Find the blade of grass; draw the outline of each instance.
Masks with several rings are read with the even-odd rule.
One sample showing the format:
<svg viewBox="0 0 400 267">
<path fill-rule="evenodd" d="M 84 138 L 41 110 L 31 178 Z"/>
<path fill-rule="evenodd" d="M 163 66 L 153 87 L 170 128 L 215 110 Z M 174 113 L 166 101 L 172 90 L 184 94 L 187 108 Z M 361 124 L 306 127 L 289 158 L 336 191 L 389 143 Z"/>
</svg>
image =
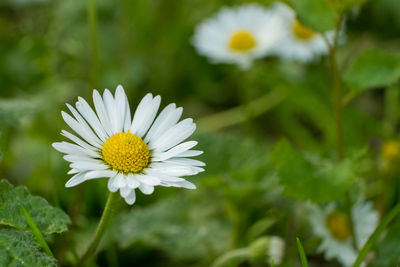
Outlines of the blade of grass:
<svg viewBox="0 0 400 267">
<path fill-rule="evenodd" d="M 390 222 L 400 213 L 400 203 L 398 203 L 382 220 L 375 230 L 371 235 L 359 253 L 353 265 L 353 267 L 359 267 L 364 260 L 366 256 L 369 251 L 373 246 L 380 235 L 385 229 Z"/>
<path fill-rule="evenodd" d="M 303 267 L 307 267 L 309 266 L 308 263 L 307 258 L 302 245 L 299 238 L 296 238 L 297 244 L 298 249 L 300 257 L 302 264 Z"/>
<path fill-rule="evenodd" d="M 36 238 L 38 242 L 46 253 L 48 255 L 54 258 L 54 256 L 46 242 L 43 236 L 38 228 L 32 218 L 28 212 L 23 206 L 24 205 L 20 205 L 20 210 L 22 214 L 25 218 L 32 232 Z"/>
</svg>

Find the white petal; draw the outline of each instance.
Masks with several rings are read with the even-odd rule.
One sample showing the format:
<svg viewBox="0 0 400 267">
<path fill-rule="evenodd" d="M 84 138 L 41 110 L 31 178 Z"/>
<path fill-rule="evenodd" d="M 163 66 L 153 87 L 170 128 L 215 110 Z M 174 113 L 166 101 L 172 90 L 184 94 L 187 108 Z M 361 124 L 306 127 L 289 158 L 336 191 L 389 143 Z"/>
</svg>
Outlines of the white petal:
<svg viewBox="0 0 400 267">
<path fill-rule="evenodd" d="M 124 129 L 126 114 L 126 106 L 127 104 L 129 109 L 129 106 L 126 95 L 122 86 L 118 84 L 115 94 L 115 103 L 118 121 L 117 119 L 117 128 L 119 132 L 122 132 Z"/>
<path fill-rule="evenodd" d="M 152 186 L 155 186 L 160 184 L 160 179 L 156 177 L 148 175 L 138 175 L 136 176 L 139 181 L 144 184 Z"/>
<path fill-rule="evenodd" d="M 118 189 L 119 188 L 115 186 L 115 181 L 117 176 L 118 175 L 114 176 L 109 179 L 107 184 L 109 191 L 114 192 L 116 192 Z"/>
<path fill-rule="evenodd" d="M 119 119 L 116 108 L 114 99 L 111 93 L 107 88 L 103 93 L 103 101 L 105 105 L 106 110 L 109 117 L 111 126 L 112 128 L 113 134 L 120 132 L 122 132 L 121 131 L 118 126 Z"/>
<path fill-rule="evenodd" d="M 116 179 L 114 185 L 118 188 L 122 188 L 126 186 L 127 184 L 127 182 L 124 175 L 122 173 L 118 173 L 116 177 Z"/>
<path fill-rule="evenodd" d="M 154 140 L 159 138 L 162 134 L 177 123 L 181 116 L 183 111 L 183 108 L 176 108 L 176 104 L 169 104 L 164 108 L 155 121 L 146 136 L 144 140 L 148 143 Z"/>
<path fill-rule="evenodd" d="M 127 181 L 128 186 L 133 189 L 138 188 L 140 184 L 139 180 L 136 177 L 136 175 L 130 174 L 128 174 Z"/>
<path fill-rule="evenodd" d="M 103 127 L 109 137 L 111 137 L 113 135 L 111 123 L 105 105 L 101 96 L 96 89 L 93 92 L 93 101 L 95 106 L 96 112 Z"/>
<path fill-rule="evenodd" d="M 134 134 L 142 138 L 146 133 L 153 122 L 158 110 L 161 101 L 161 97 L 157 95 L 153 99 L 151 94 L 147 94 L 142 100 L 139 104 L 135 113 L 130 130 Z"/>
<path fill-rule="evenodd" d="M 116 96 L 115 98 L 117 103 L 118 113 L 118 114 L 122 114 L 124 115 L 120 117 L 123 118 L 122 123 L 122 127 L 124 132 L 126 132 L 130 130 L 132 119 L 131 121 L 131 116 L 128 98 L 122 86 L 123 85 L 118 85 L 116 91 Z"/>
<path fill-rule="evenodd" d="M 140 191 L 144 194 L 149 195 L 153 193 L 154 189 L 154 187 L 149 185 L 143 184 L 142 183 L 139 187 Z"/>
<path fill-rule="evenodd" d="M 178 176 L 176 177 L 183 176 L 187 176 L 194 175 L 198 173 L 199 172 L 192 168 L 194 167 L 186 166 L 184 166 L 172 164 L 160 163 L 153 163 L 151 167 L 151 172 L 153 175 L 157 173 L 164 174 L 170 176 Z"/>
<path fill-rule="evenodd" d="M 170 158 L 174 157 L 179 154 L 188 150 L 198 144 L 197 143 L 196 141 L 187 141 L 189 142 L 185 142 L 178 145 L 165 152 L 160 153 L 154 152 L 152 160 L 155 161 L 163 161 Z"/>
<path fill-rule="evenodd" d="M 109 170 L 97 170 L 95 171 L 90 171 L 86 173 L 85 178 L 85 179 L 89 180 L 87 179 L 103 178 L 107 178 L 115 176 L 117 173 L 115 171 Z"/>
<path fill-rule="evenodd" d="M 69 179 L 65 185 L 66 188 L 67 186 L 67 188 L 75 186 L 85 181 L 84 176 L 86 173 L 87 172 L 83 172 L 79 173 L 75 175 L 71 178 Z"/>
<path fill-rule="evenodd" d="M 120 188 L 120 193 L 121 197 L 126 198 L 130 193 L 133 189 L 132 189 L 127 186 Z"/>
<path fill-rule="evenodd" d="M 160 173 L 156 171 L 154 173 L 150 168 L 146 173 L 150 175 L 158 178 L 162 181 L 171 182 L 176 182 L 185 180 L 185 179 L 174 176 L 171 176 Z"/>
<path fill-rule="evenodd" d="M 93 146 L 100 148 L 102 147 L 102 143 L 100 139 L 97 138 L 90 128 L 88 129 L 82 124 L 74 119 L 74 118 L 67 113 L 63 111 L 62 112 L 62 116 L 65 122 L 78 134 L 87 142 Z"/>
<path fill-rule="evenodd" d="M 98 153 L 94 152 L 91 150 L 85 149 L 77 145 L 66 142 L 56 142 L 58 143 L 53 143 L 52 146 L 57 150 L 63 153 L 68 154 L 79 155 L 84 156 L 86 155 L 95 158 L 99 157 Z"/>
<path fill-rule="evenodd" d="M 86 100 L 81 97 L 78 97 L 78 102 L 76 103 L 76 107 L 77 109 L 82 115 L 89 124 L 94 130 L 98 137 L 104 142 L 108 137 L 108 136 L 97 116 L 93 110 L 90 106 L 86 101 Z"/>
<path fill-rule="evenodd" d="M 185 119 L 174 126 L 168 130 L 163 134 L 158 139 L 153 142 L 149 142 L 149 148 L 154 150 L 158 152 L 164 151 L 178 144 L 183 141 L 187 138 L 195 131 L 196 127 L 192 119 Z"/>
<path fill-rule="evenodd" d="M 90 138 L 94 140 L 97 143 L 101 145 L 103 144 L 103 141 L 99 139 L 97 135 L 95 134 L 86 121 L 76 109 L 69 104 L 66 104 L 69 109 L 74 116 L 77 121 L 80 125 L 83 131 L 85 131 Z M 79 107 L 79 102 L 77 102 L 77 103 Z"/>
<path fill-rule="evenodd" d="M 197 156 L 203 154 L 203 151 L 197 150 L 189 150 L 184 152 L 183 152 L 175 156 L 176 157 L 192 157 Z"/>
<path fill-rule="evenodd" d="M 86 149 L 91 150 L 94 152 L 96 152 L 99 150 L 93 146 L 90 145 L 85 142 L 79 138 L 72 134 L 64 130 L 62 130 L 61 134 L 77 144 L 82 147 Z"/>
<path fill-rule="evenodd" d="M 75 169 L 84 170 L 105 170 L 109 168 L 110 167 L 103 163 L 87 162 L 75 162 L 71 164 L 70 163 L 70 167 Z"/>
<path fill-rule="evenodd" d="M 66 173 L 69 174 L 75 174 L 80 172 L 80 171 L 75 169 L 71 169 L 71 170 Z"/>
<path fill-rule="evenodd" d="M 126 203 L 130 205 L 131 205 L 135 202 L 136 198 L 135 190 L 132 190 L 129 195 L 125 198 Z"/>
<path fill-rule="evenodd" d="M 86 156 L 72 155 L 69 154 L 62 157 L 66 160 L 66 161 L 74 163 L 75 162 L 89 162 L 98 163 L 102 163 L 102 161 Z"/>
<path fill-rule="evenodd" d="M 207 165 L 203 162 L 197 160 L 184 158 L 171 158 L 173 159 L 169 159 L 163 162 L 168 163 L 183 165 L 198 166 L 205 166 Z"/>
<path fill-rule="evenodd" d="M 190 189 L 196 189 L 196 186 L 195 185 L 191 183 L 186 180 L 178 182 L 163 182 L 162 185 L 167 186 L 180 187 Z"/>
</svg>

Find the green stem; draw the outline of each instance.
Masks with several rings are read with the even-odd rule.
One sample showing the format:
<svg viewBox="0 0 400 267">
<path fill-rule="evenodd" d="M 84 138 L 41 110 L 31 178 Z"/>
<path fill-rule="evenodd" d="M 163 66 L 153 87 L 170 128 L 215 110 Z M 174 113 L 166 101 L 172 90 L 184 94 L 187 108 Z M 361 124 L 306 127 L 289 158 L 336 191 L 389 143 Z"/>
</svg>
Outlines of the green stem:
<svg viewBox="0 0 400 267">
<path fill-rule="evenodd" d="M 280 88 L 278 88 L 254 100 L 243 106 L 236 107 L 216 114 L 211 115 L 201 119 L 198 121 L 199 129 L 203 131 L 215 131 L 219 130 L 241 123 L 245 122 L 250 117 L 247 115 L 251 113 L 251 116 L 257 116 L 275 107 L 285 99 L 286 95 L 285 91 Z"/>
<path fill-rule="evenodd" d="M 217 258 L 211 266 L 212 267 L 233 267 L 238 266 L 243 262 L 246 260 L 250 259 L 251 255 L 250 249 L 246 248 L 239 248 L 241 249 L 237 249 L 229 251 L 221 256 Z"/>
<path fill-rule="evenodd" d="M 32 232 L 36 238 L 38 242 L 44 250 L 46 253 L 48 255 L 52 257 L 54 257 L 54 256 L 46 242 L 43 236 L 35 223 L 33 219 L 30 215 L 28 211 L 25 209 L 23 205 L 20 205 L 20 209 L 22 214 L 25 218 Z"/>
<path fill-rule="evenodd" d="M 399 91 L 398 84 L 389 87 L 385 89 L 385 96 L 384 103 L 385 101 L 384 110 L 384 125 L 388 135 L 392 137 L 397 125 L 399 106 L 399 98 L 400 94 Z"/>
<path fill-rule="evenodd" d="M 400 203 L 398 203 L 383 219 L 369 238 L 359 253 L 353 265 L 353 267 L 359 267 L 364 260 L 367 254 L 372 247 L 375 243 L 380 235 L 385 229 L 390 222 L 398 215 L 400 214 Z"/>
<path fill-rule="evenodd" d="M 300 257 L 302 263 L 302 267 L 308 267 L 309 265 L 308 266 L 308 261 L 303 247 L 301 243 L 299 238 L 296 238 L 297 244 L 298 249 Z"/>
<path fill-rule="evenodd" d="M 343 140 L 342 117 L 342 108 L 341 83 L 341 79 L 339 71 L 337 64 L 336 53 L 336 49 L 338 42 L 338 38 L 342 19 L 342 15 L 339 15 L 336 27 L 335 35 L 333 44 L 330 48 L 329 54 L 331 75 L 332 77 L 333 99 L 335 119 L 336 146 L 338 160 L 342 161 L 344 157 Z M 352 244 L 356 252 L 358 249 L 356 241 L 355 228 L 351 212 L 352 206 L 350 195 L 347 191 L 345 198 L 347 210 L 346 210 L 351 226 L 352 240 Z"/>
<path fill-rule="evenodd" d="M 104 233 L 110 221 L 114 216 L 117 210 L 117 205 L 116 205 L 119 199 L 119 197 L 118 192 L 110 192 L 101 218 L 93 238 L 89 246 L 86 251 L 83 255 L 79 260 L 76 266 L 82 266 L 83 263 L 91 256 L 95 253 L 97 248 Z"/>
<path fill-rule="evenodd" d="M 98 71 L 98 46 L 97 25 L 97 17 L 96 8 L 94 0 L 87 0 L 87 7 L 88 7 L 87 11 L 88 21 L 90 29 L 91 54 L 91 59 L 90 78 L 91 90 L 95 88 L 96 88 L 97 83 Z"/>
</svg>

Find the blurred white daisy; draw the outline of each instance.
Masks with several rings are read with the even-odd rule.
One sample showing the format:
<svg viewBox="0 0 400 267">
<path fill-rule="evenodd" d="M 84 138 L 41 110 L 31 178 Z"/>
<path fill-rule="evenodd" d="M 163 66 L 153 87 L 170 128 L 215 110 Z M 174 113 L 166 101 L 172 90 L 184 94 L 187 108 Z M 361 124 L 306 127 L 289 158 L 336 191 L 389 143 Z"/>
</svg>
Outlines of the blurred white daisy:
<svg viewBox="0 0 400 267">
<path fill-rule="evenodd" d="M 284 3 L 276 2 L 271 7 L 272 12 L 280 21 L 280 30 L 282 31 L 282 35 L 278 44 L 275 48 L 275 53 L 279 56 L 286 59 L 295 60 L 302 62 L 310 62 L 329 52 L 329 46 L 325 41 L 332 42 L 334 35 L 334 31 L 331 31 L 324 33 L 326 40 L 321 33 L 316 32 L 302 24 L 296 19 L 296 14 L 294 10 Z"/>
<path fill-rule="evenodd" d="M 61 134 L 74 143 L 66 142 L 52 143 L 55 149 L 65 154 L 64 159 L 71 162 L 69 174 L 75 175 L 66 183 L 66 187 L 71 187 L 79 184 L 87 180 L 98 178 L 108 178 L 108 188 L 112 193 L 120 189 L 120 194 L 128 204 L 133 204 L 136 198 L 135 189 L 139 189 L 143 194 L 151 194 L 157 185 L 189 188 L 194 190 L 196 186 L 181 177 L 194 175 L 205 170 L 199 166 L 205 166 L 203 162 L 188 158 L 202 154 L 202 151 L 191 150 L 198 143 L 194 141 L 185 141 L 195 130 L 196 126 L 192 119 L 185 119 L 179 122 L 183 109 L 173 104 L 168 105 L 157 115 L 162 97 L 148 94 L 140 101 L 132 120 L 128 100 L 122 86 L 118 86 L 114 97 L 107 88 L 102 96 L 95 89 L 93 93 L 94 111 L 83 98 L 79 97 L 76 103 L 75 108 L 68 104 L 67 105 L 73 116 L 63 111 L 61 116 L 69 126 L 77 135 L 63 130 Z"/>
<path fill-rule="evenodd" d="M 322 242 L 318 248 L 319 252 L 324 252 L 325 258 L 328 260 L 335 258 L 344 266 L 351 266 L 354 262 L 358 254 L 352 246 L 351 232 L 351 224 L 347 213 L 337 210 L 334 204 L 330 204 L 323 208 L 313 205 L 311 208 L 310 221 L 314 234 L 321 238 Z M 373 210 L 371 202 L 364 203 L 359 200 L 352 208 L 352 218 L 354 225 L 356 240 L 359 250 L 365 244 L 369 237 L 373 232 L 378 224 L 379 216 L 377 212 Z"/>
<path fill-rule="evenodd" d="M 271 53 L 273 47 L 280 38 L 280 31 L 277 31 L 279 20 L 273 16 L 268 9 L 256 4 L 247 4 L 237 7 L 230 8 L 226 7 L 222 8 L 220 12 L 211 18 L 207 19 L 196 28 L 192 41 L 199 54 L 208 57 L 212 63 L 231 63 L 236 64 L 242 69 L 248 69 L 251 65 L 253 60 L 257 58 L 261 58 Z"/>
<path fill-rule="evenodd" d="M 264 263 L 279 265 L 282 261 L 285 250 L 285 241 L 281 237 L 275 236 L 265 236 L 260 238 L 259 238 L 253 242 L 250 246 L 251 257 L 253 261 L 261 265 L 266 264 Z"/>
</svg>

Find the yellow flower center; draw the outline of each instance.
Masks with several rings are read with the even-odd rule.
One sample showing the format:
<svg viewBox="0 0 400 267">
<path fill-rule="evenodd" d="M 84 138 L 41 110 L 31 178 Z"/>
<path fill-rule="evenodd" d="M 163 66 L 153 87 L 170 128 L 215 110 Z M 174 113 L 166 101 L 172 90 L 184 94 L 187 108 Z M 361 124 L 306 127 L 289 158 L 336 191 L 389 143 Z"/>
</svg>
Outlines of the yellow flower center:
<svg viewBox="0 0 400 267">
<path fill-rule="evenodd" d="M 333 237 L 342 242 L 348 239 L 351 235 L 351 226 L 349 218 L 345 213 L 338 212 L 334 212 L 330 214 L 329 214 L 326 219 L 326 225 L 330 232 Z"/>
<path fill-rule="evenodd" d="M 292 25 L 292 27 L 293 33 L 296 38 L 303 41 L 307 41 L 313 38 L 315 34 L 315 32 L 311 29 L 303 25 L 297 20 L 296 19 Z"/>
<path fill-rule="evenodd" d="M 252 34 L 249 32 L 245 30 L 241 30 L 236 32 L 231 36 L 231 38 L 229 44 L 230 49 L 235 52 L 246 52 L 252 49 L 256 46 L 256 41 Z"/>
<path fill-rule="evenodd" d="M 135 173 L 139 172 L 145 168 L 149 164 L 150 158 L 150 152 L 148 148 L 146 143 L 139 137 L 129 132 L 123 133 L 119 133 L 115 134 L 106 140 L 103 146 L 102 150 L 103 160 L 116 170 L 126 173 L 132 172 Z"/>
<path fill-rule="evenodd" d="M 383 160 L 385 161 L 385 163 L 389 164 L 395 161 L 400 159 L 400 146 L 399 142 L 395 141 L 387 141 L 382 147 L 381 155 Z"/>
</svg>

